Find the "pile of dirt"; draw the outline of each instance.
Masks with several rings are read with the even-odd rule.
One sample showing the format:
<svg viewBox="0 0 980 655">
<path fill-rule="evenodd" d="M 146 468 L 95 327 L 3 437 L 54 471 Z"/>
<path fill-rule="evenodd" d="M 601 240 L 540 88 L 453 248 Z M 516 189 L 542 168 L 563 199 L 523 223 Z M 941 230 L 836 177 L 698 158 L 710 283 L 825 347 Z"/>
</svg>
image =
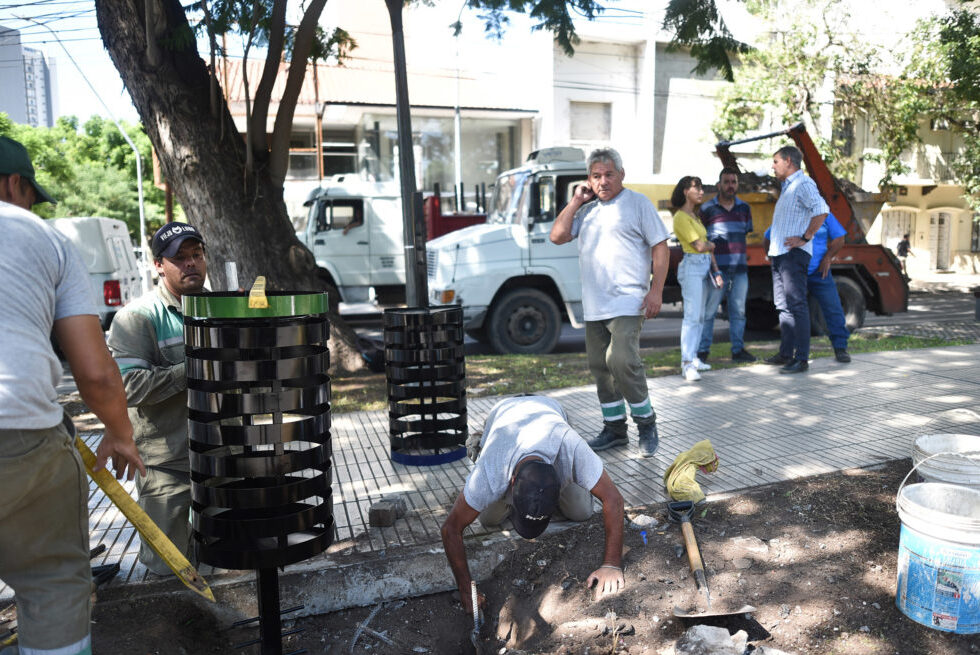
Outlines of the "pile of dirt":
<svg viewBox="0 0 980 655">
<path fill-rule="evenodd" d="M 746 603 L 755 606 L 754 621 L 728 627 L 749 629 L 753 641 L 792 653 L 829 653 L 861 655 L 963 655 L 980 653 L 975 636 L 945 634 L 912 622 L 894 606 L 899 523 L 894 504 L 896 489 L 910 465 L 907 459 L 870 470 L 860 469 L 761 487 L 697 507 L 694 526 L 706 566 L 713 610 L 734 609 Z M 624 567 L 627 586 L 623 592 L 596 602 L 583 582 L 601 561 L 604 538 L 601 516 L 530 542 L 518 540 L 514 550 L 481 588 L 490 602 L 480 640 L 481 653 L 668 653 L 688 624 L 673 615 L 674 607 L 700 608 L 705 602 L 695 591 L 677 526 L 667 522 L 664 507 L 653 506 L 629 512 L 633 522 L 626 527 Z M 470 637 L 473 619 L 464 615 L 454 594 L 444 593 L 287 622 L 287 627 L 305 630 L 284 640 L 284 652 L 305 648 L 313 654 L 365 653 L 385 655 L 424 653 L 455 655 L 474 652 Z M 96 653 L 204 653 L 247 640 L 255 632 L 213 625 L 175 600 L 150 607 L 135 606 L 107 613 L 96 607 L 93 637 Z"/>
</svg>

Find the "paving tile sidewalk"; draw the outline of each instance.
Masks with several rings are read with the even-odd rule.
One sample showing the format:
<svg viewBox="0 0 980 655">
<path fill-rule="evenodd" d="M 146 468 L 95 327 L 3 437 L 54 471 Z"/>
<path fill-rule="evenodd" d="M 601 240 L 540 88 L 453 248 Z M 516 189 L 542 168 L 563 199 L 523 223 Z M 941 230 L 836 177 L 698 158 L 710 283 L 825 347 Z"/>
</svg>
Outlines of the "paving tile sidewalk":
<svg viewBox="0 0 980 655">
<path fill-rule="evenodd" d="M 777 368 L 761 364 L 704 373 L 701 382 L 689 383 L 676 376 L 649 379 L 648 384 L 658 416 L 661 446 L 654 458 L 640 459 L 632 427 L 630 446 L 600 453 L 611 476 L 622 491 L 628 507 L 664 502 L 663 472 L 676 456 L 703 438 L 710 438 L 721 461 L 717 474 L 697 476 L 709 495 L 853 467 L 862 467 L 909 456 L 913 438 L 921 434 L 951 432 L 980 434 L 980 344 L 966 346 L 855 355 L 852 364 L 842 365 L 829 358 L 813 360 L 808 375 L 779 375 Z M 333 416 L 335 542 L 326 555 L 351 552 L 370 553 L 400 546 L 429 545 L 441 547 L 439 526 L 470 470 L 467 459 L 439 467 L 412 467 L 392 463 L 389 458 L 387 412 L 360 412 Z M 94 484 L 90 485 L 91 545 L 106 544 L 107 552 L 92 563 L 120 562 L 122 571 L 110 585 L 139 584 L 148 578 L 145 568 L 136 561 L 139 537 Z M 564 404 L 573 427 L 588 437 L 602 427 L 593 385 L 545 392 Z M 392 528 L 367 528 L 368 507 L 386 493 L 402 493 L 408 498 L 409 514 Z M 470 431 L 478 430 L 497 398 L 470 398 L 468 404 Z M 84 438 L 93 447 L 101 435 L 89 432 Z M 468 529 L 470 534 L 488 534 L 476 523 Z M 10 598 L 11 590 L 0 583 L 0 598 Z"/>
</svg>

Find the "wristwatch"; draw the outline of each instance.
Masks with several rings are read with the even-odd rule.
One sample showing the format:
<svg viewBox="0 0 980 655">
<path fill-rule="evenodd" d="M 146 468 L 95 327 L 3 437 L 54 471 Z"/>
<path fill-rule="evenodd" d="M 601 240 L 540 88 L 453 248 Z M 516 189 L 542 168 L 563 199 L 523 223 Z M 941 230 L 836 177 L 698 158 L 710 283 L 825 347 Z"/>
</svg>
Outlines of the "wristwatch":
<svg viewBox="0 0 980 655">
<path fill-rule="evenodd" d="M 805 236 L 807 235 L 804 234 L 800 236 L 800 239 L 805 242 L 809 242 L 811 239 Z"/>
</svg>

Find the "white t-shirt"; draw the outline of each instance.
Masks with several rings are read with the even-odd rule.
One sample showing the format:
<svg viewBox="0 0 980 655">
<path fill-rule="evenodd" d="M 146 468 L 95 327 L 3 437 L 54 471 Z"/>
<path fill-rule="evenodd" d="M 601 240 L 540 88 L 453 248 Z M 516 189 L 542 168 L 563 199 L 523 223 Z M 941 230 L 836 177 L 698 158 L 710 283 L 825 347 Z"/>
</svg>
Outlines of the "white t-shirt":
<svg viewBox="0 0 980 655">
<path fill-rule="evenodd" d="M 74 246 L 59 232 L 32 213 L 8 203 L 0 202 L 0 228 L 4 236 L 0 244 L 0 281 L 6 295 L 3 324 L 0 334 L 0 429 L 48 429 L 62 422 L 63 411 L 57 400 L 56 386 L 62 377 L 62 366 L 52 349 L 50 337 L 54 320 L 77 315 L 97 315 L 86 268 Z"/>
<path fill-rule="evenodd" d="M 478 511 L 482 511 L 493 502 L 502 499 L 508 491 L 515 466 L 521 460 L 529 456 L 537 456 L 555 467 L 561 486 L 574 483 L 589 491 L 598 483 L 603 471 L 602 461 L 567 422 L 565 412 L 556 400 L 539 396 L 524 396 L 505 399 L 495 405 L 485 422 L 481 453 L 464 486 L 463 493 L 468 505 Z"/>
<path fill-rule="evenodd" d="M 643 195 L 626 188 L 609 201 L 594 200 L 582 206 L 573 219 L 572 236 L 578 240 L 582 281 L 582 298 L 585 321 L 599 321 L 621 316 L 640 316 L 643 299 L 650 289 L 651 259 L 650 248 L 668 238 L 666 227 L 649 200 Z"/>
</svg>

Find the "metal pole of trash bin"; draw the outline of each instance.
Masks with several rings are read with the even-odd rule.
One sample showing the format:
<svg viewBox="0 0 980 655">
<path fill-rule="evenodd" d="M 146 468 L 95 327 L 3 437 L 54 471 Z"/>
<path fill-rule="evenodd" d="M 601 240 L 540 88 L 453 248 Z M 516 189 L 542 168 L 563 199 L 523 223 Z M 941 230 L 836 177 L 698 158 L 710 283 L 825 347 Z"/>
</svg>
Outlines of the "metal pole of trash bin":
<svg viewBox="0 0 980 655">
<path fill-rule="evenodd" d="M 240 623 L 259 623 L 260 638 L 242 645 L 261 644 L 261 655 L 282 655 L 278 568 L 318 555 L 332 543 L 334 527 L 331 482 L 330 406 L 328 301 L 325 293 L 269 292 L 267 309 L 250 308 L 248 295 L 234 291 L 183 296 L 185 331 L 193 542 L 198 561 L 227 569 L 255 569 L 259 616 Z"/>
</svg>

